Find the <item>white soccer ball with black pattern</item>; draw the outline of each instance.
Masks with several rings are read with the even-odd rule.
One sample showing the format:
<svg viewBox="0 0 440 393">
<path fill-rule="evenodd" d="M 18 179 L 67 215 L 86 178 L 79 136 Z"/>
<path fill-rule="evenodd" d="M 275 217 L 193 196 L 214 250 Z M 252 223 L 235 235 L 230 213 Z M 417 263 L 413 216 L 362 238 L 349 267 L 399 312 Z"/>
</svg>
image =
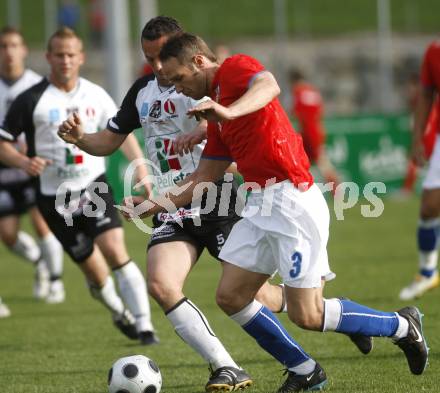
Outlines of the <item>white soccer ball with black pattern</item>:
<svg viewBox="0 0 440 393">
<path fill-rule="evenodd" d="M 154 361 L 143 355 L 136 355 L 121 358 L 114 363 L 108 374 L 108 381 L 109 393 L 159 393 L 162 385 L 162 379 L 160 370 Z"/>
</svg>

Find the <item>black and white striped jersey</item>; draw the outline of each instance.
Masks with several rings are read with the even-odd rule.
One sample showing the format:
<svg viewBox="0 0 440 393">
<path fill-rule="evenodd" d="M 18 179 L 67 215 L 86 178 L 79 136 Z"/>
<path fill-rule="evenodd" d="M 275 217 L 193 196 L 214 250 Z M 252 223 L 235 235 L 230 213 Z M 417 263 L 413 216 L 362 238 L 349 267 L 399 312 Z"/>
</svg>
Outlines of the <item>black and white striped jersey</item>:
<svg viewBox="0 0 440 393">
<path fill-rule="evenodd" d="M 94 133 L 105 128 L 109 117 L 113 116 L 117 110 L 115 103 L 103 88 L 83 78 L 79 79 L 76 87 L 70 92 L 61 91 L 45 78 L 40 82 L 18 96 L 13 102 L 6 115 L 0 135 L 3 139 L 15 140 L 21 133 L 25 133 L 28 149 L 27 156 L 37 156 L 51 160 L 52 164 L 46 167 L 40 177 L 40 190 L 42 194 L 54 196 L 57 192 L 58 187 L 63 183 L 69 190 L 74 191 L 85 189 L 89 183 L 105 172 L 105 159 L 87 154 L 73 145 L 65 142 L 57 135 L 59 125 L 73 112 L 77 112 L 81 119 L 86 133 Z"/>
</svg>

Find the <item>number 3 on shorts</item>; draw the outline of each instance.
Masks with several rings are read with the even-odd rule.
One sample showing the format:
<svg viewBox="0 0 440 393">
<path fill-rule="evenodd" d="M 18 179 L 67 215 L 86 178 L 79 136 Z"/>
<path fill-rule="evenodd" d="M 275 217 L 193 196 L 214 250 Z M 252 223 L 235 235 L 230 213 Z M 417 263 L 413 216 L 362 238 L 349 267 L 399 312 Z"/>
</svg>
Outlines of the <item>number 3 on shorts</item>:
<svg viewBox="0 0 440 393">
<path fill-rule="evenodd" d="M 292 268 L 289 273 L 291 278 L 295 278 L 298 277 L 301 271 L 302 255 L 301 253 L 296 251 L 291 257 L 292 263 Z"/>
</svg>

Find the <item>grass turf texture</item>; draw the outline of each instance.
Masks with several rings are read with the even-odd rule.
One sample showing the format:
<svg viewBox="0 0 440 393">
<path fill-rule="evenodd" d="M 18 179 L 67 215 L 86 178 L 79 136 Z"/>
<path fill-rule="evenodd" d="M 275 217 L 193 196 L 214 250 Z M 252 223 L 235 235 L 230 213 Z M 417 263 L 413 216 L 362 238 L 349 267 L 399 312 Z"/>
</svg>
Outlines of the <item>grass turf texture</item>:
<svg viewBox="0 0 440 393">
<path fill-rule="evenodd" d="M 78 269 L 66 258 L 66 281 L 67 301 L 60 305 L 49 305 L 33 300 L 31 296 L 32 268 L 0 247 L 0 294 L 11 309 L 13 316 L 0 321 L 0 385 L 2 393 L 106 393 L 107 370 L 117 358 L 132 354 L 143 354 L 157 361 L 163 376 L 163 393 L 186 393 L 203 392 L 208 376 L 207 367 L 203 360 L 178 338 L 163 314 L 152 300 L 154 322 L 161 340 L 160 346 L 142 347 L 124 337 L 112 326 L 109 315 L 103 307 L 89 297 L 84 281 Z M 376 219 L 361 217 L 359 204 L 345 214 L 345 221 L 332 220 L 329 253 L 332 267 L 339 277 L 326 287 L 326 296 L 346 296 L 370 306 L 385 310 L 395 310 L 405 305 L 396 298 L 400 288 L 407 283 L 416 270 L 415 229 L 417 218 L 418 201 L 414 199 L 405 201 L 386 201 L 383 215 Z M 345 336 L 331 333 L 323 334 L 302 331 L 288 322 L 285 314 L 280 317 L 292 334 L 321 364 L 327 372 L 329 383 L 327 390 L 333 393 L 352 392 L 438 392 L 440 329 L 439 301 L 440 291 L 436 289 L 414 303 L 425 313 L 424 328 L 431 350 L 430 365 L 424 375 L 419 377 L 410 374 L 403 353 L 387 339 L 375 339 L 375 348 L 369 356 L 361 355 Z M 220 270 L 216 263 L 205 253 L 186 284 L 186 294 L 206 313 L 211 325 L 235 358 L 253 377 L 254 385 L 248 392 L 261 393 L 275 392 L 284 379 L 281 366 L 258 348 L 251 338 L 217 308 L 214 301 L 214 293 Z M 132 256 L 144 267 L 145 236 L 132 225 L 127 224 L 127 243 Z"/>
</svg>

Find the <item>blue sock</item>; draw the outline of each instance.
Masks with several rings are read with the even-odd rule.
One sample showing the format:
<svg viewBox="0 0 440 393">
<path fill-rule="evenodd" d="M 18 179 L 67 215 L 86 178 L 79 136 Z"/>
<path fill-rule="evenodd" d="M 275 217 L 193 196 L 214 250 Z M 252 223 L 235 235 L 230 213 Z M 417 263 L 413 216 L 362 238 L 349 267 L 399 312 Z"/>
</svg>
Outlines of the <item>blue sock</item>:
<svg viewBox="0 0 440 393">
<path fill-rule="evenodd" d="M 289 334 L 270 310 L 255 301 L 238 313 L 230 317 L 238 322 L 247 333 L 253 337 L 262 348 L 276 359 L 287 368 L 292 368 L 310 359 L 310 357 L 301 347 Z"/>
<path fill-rule="evenodd" d="M 435 273 L 437 266 L 437 258 L 436 253 L 438 242 L 438 237 L 440 230 L 440 221 L 437 219 L 421 220 L 419 223 L 417 235 L 420 259 L 419 263 L 420 267 L 419 271 L 420 275 L 430 278 Z"/>
<path fill-rule="evenodd" d="M 425 223 L 420 223 L 418 229 L 417 237 L 418 239 L 418 246 L 419 250 L 423 252 L 427 252 L 434 251 L 437 247 L 437 236 L 439 232 L 439 226 L 435 225 L 429 225 L 428 223 L 424 224 Z"/>
<path fill-rule="evenodd" d="M 366 336 L 381 336 L 390 337 L 394 335 L 397 330 L 399 323 L 398 316 L 394 313 L 378 311 L 356 303 L 349 300 L 340 300 L 342 311 L 339 323 L 335 331 L 347 334 L 358 334 Z"/>
</svg>

